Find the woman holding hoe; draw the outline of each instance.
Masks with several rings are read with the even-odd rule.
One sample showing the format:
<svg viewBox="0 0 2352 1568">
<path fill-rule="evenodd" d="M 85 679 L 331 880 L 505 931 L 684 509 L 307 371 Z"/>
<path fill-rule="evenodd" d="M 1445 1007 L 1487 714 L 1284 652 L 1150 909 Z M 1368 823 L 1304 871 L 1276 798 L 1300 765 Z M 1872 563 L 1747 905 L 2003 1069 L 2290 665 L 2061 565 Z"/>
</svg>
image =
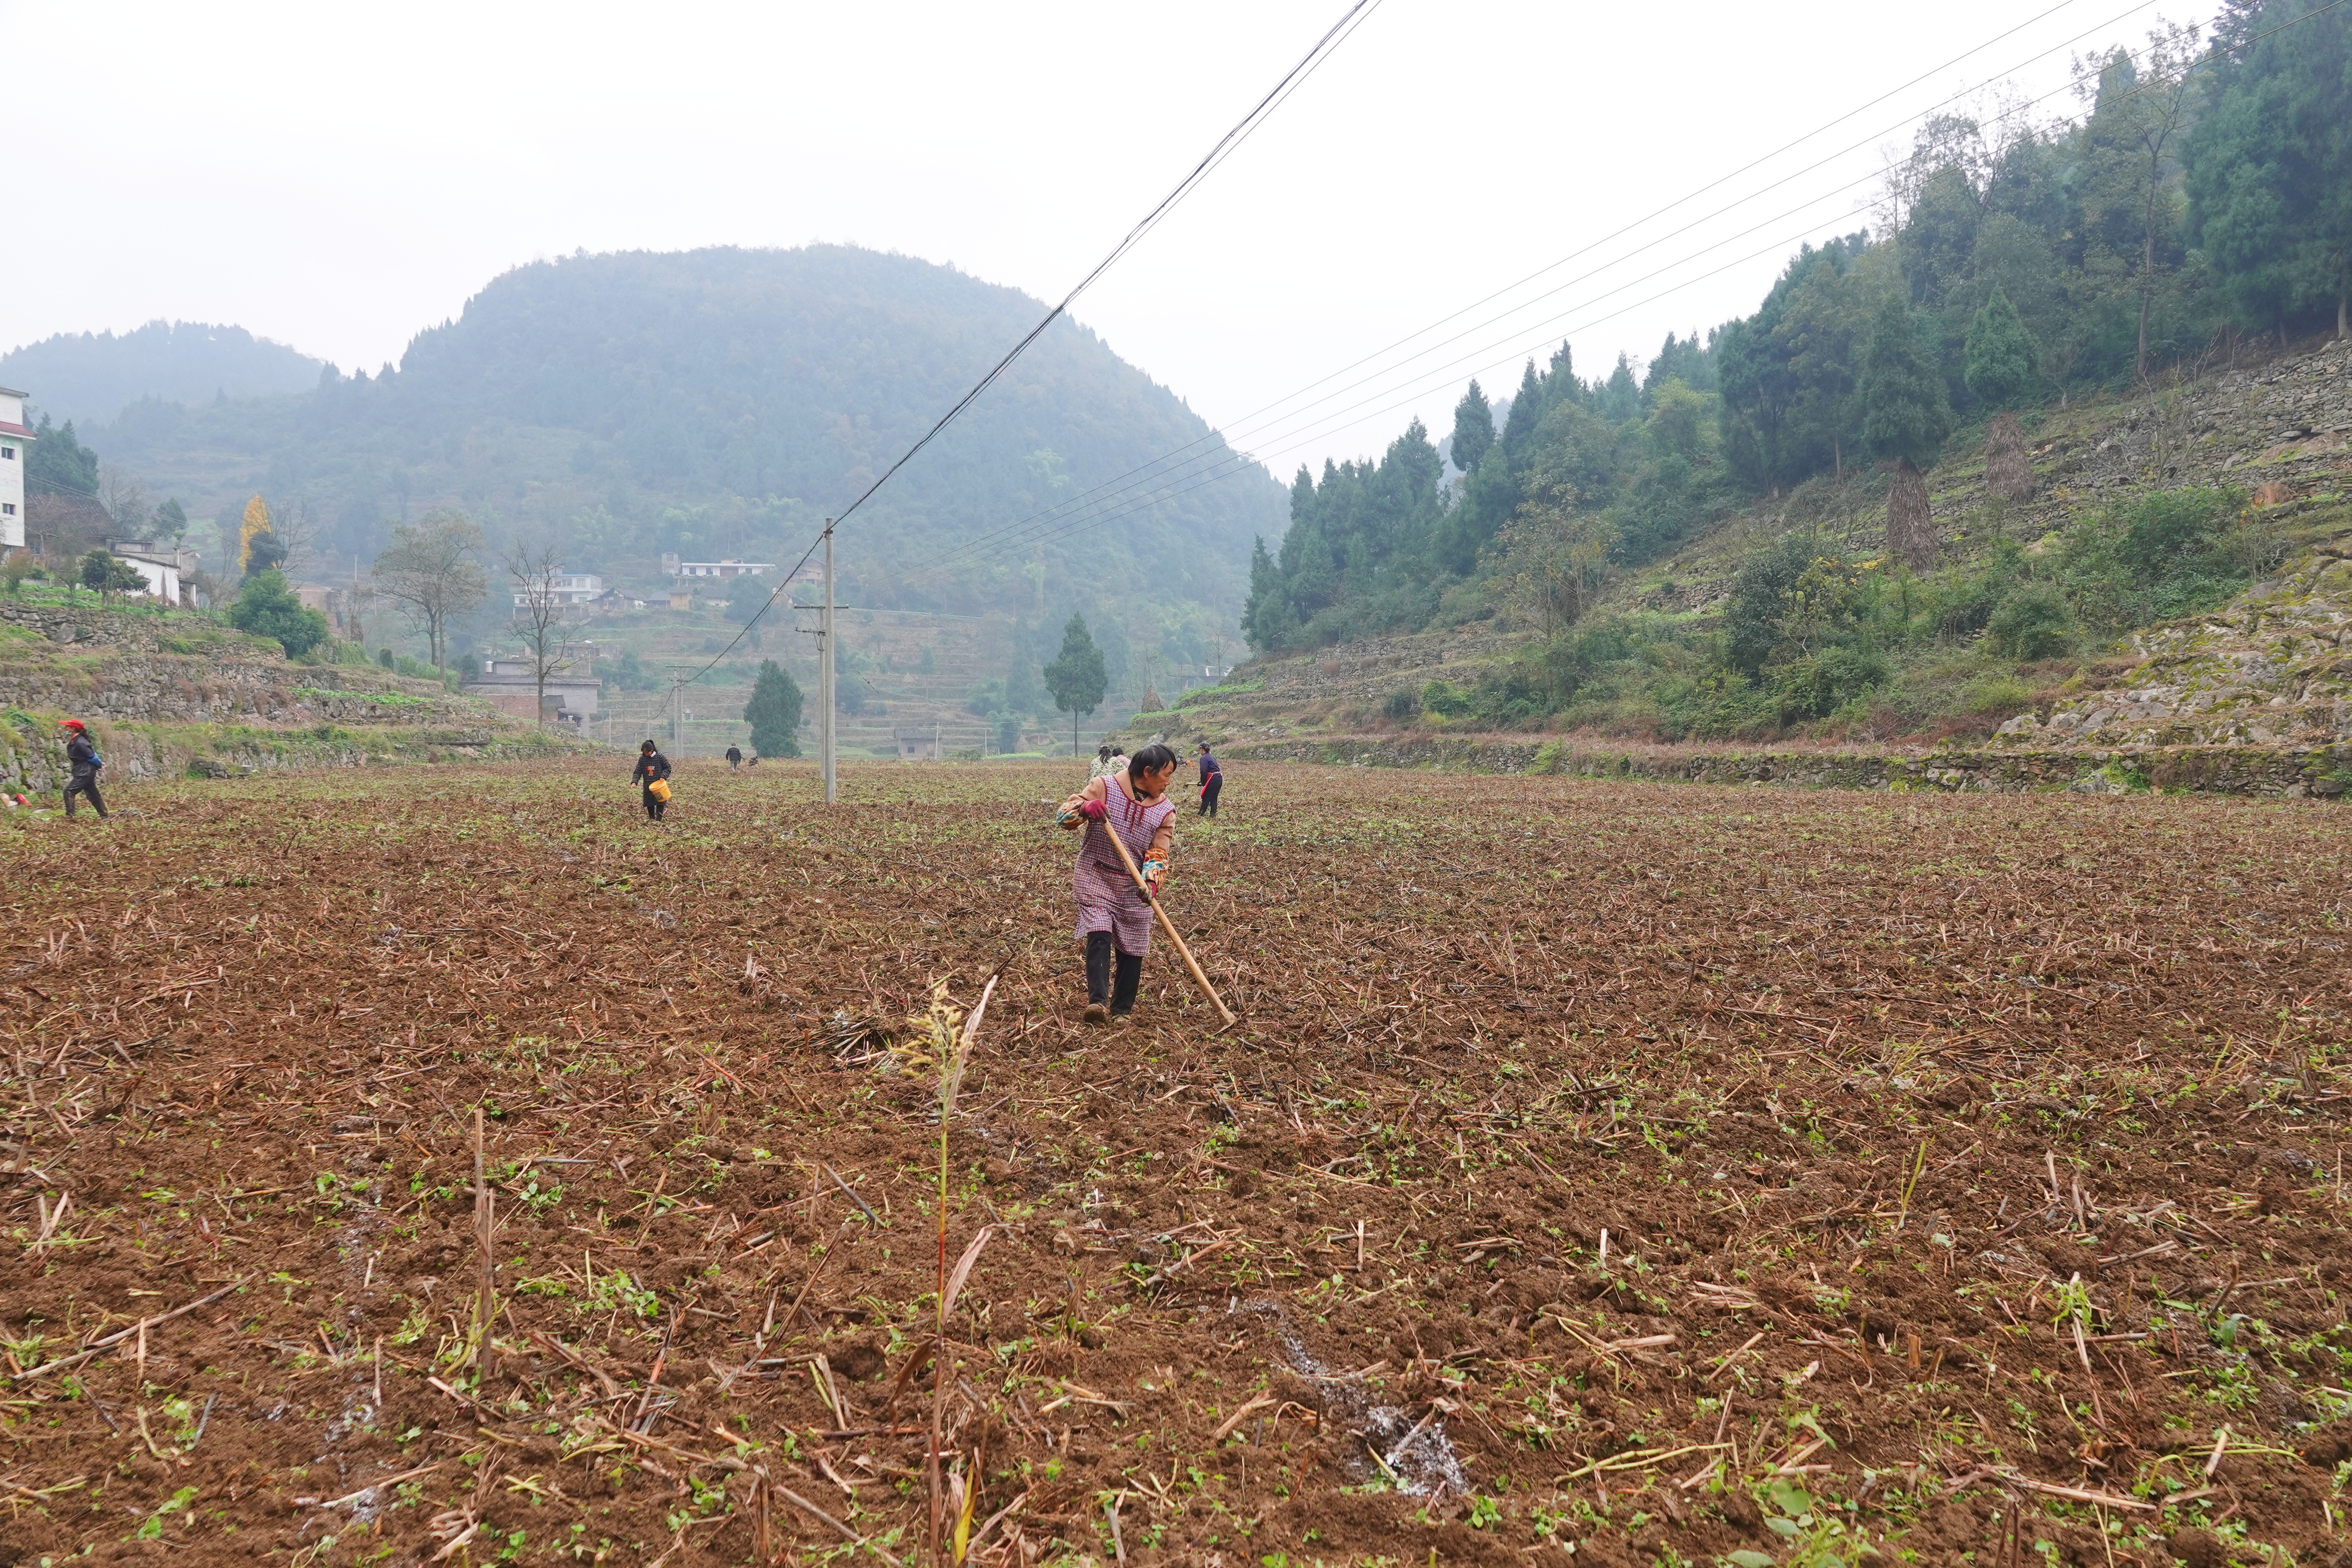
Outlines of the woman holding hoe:
<svg viewBox="0 0 2352 1568">
<path fill-rule="evenodd" d="M 1090 1025 L 1101 1025 L 1131 1013 L 1139 989 L 1144 955 L 1150 951 L 1153 907 L 1126 868 L 1108 836 L 1116 834 L 1156 894 L 1167 873 L 1176 807 L 1165 795 L 1179 761 L 1171 748 L 1157 743 L 1139 748 L 1123 772 L 1094 779 L 1063 804 L 1057 820 L 1065 829 L 1085 828 L 1073 880 L 1078 912 L 1076 933 L 1084 945 L 1088 1002 L 1083 1017 Z"/>
</svg>

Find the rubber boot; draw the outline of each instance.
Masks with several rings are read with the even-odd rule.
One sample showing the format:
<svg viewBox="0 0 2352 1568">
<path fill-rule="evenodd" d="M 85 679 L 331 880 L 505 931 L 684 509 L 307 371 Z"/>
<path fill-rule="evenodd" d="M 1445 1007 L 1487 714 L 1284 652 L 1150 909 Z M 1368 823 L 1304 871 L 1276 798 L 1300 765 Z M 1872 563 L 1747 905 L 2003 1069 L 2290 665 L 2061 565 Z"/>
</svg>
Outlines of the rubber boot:
<svg viewBox="0 0 2352 1568">
<path fill-rule="evenodd" d="M 1142 967 L 1142 958 L 1119 952 L 1117 956 L 1115 983 L 1112 990 L 1109 1011 L 1112 1018 L 1124 1017 L 1132 1011 L 1138 993 Z"/>
<path fill-rule="evenodd" d="M 1085 954 L 1085 962 L 1088 1003 L 1084 1015 L 1086 1023 L 1097 1025 L 1107 1022 L 1109 1015 L 1104 1004 L 1110 993 L 1113 951 L 1113 938 L 1107 931 L 1087 933 Z"/>
</svg>

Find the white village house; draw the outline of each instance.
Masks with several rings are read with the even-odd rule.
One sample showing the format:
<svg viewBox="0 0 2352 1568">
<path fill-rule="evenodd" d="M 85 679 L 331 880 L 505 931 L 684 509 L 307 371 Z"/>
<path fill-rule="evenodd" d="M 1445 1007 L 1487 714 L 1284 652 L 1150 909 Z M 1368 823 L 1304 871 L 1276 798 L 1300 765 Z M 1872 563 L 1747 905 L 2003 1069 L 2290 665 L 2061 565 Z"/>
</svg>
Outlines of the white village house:
<svg viewBox="0 0 2352 1568">
<path fill-rule="evenodd" d="M 25 424 L 24 400 L 29 395 L 0 386 L 0 549 L 22 548 L 26 545 L 25 473 L 34 432 Z"/>
<path fill-rule="evenodd" d="M 192 579 L 199 559 L 196 552 L 173 544 L 147 541 L 115 541 L 108 545 L 111 553 L 139 573 L 145 584 L 142 593 L 176 606 L 189 602 L 193 587 Z"/>
<path fill-rule="evenodd" d="M 512 595 L 515 608 L 525 608 L 541 600 L 560 606 L 578 606 L 596 601 L 605 593 L 604 580 L 597 574 L 558 573 L 541 578 L 534 576 L 527 587 Z"/>
<path fill-rule="evenodd" d="M 715 562 L 683 562 L 677 552 L 665 552 L 661 558 L 664 574 L 672 577 L 726 581 L 743 575 L 760 576 L 778 569 L 777 563 L 745 562 L 730 559 Z"/>
</svg>

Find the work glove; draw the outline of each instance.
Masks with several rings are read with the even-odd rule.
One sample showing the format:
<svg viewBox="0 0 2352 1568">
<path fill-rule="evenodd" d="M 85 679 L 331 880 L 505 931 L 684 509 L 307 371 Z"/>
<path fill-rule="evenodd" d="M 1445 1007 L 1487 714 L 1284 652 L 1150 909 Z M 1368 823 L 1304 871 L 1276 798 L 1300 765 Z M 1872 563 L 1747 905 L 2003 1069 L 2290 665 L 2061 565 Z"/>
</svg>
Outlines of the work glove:
<svg viewBox="0 0 2352 1568">
<path fill-rule="evenodd" d="M 1098 823 L 1105 821 L 1108 814 L 1106 803 L 1101 800 L 1089 799 L 1081 802 L 1076 809 L 1079 815 L 1090 822 Z"/>
</svg>

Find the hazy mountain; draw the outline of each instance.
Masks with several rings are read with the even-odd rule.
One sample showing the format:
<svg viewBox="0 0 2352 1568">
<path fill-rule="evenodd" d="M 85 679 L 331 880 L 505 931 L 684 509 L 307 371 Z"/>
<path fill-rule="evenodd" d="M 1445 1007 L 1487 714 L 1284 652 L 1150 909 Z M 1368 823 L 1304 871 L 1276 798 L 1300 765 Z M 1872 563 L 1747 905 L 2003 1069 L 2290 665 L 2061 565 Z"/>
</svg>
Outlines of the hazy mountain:
<svg viewBox="0 0 2352 1568">
<path fill-rule="evenodd" d="M 300 395 L 191 406 L 151 400 L 83 434 L 102 457 L 202 515 L 238 509 L 251 492 L 305 502 L 330 551 L 372 555 L 393 521 L 442 503 L 465 507 L 492 527 L 552 531 L 566 539 L 571 565 L 645 581 L 663 551 L 791 560 L 824 515 L 837 513 L 1043 315 L 1040 301 L 944 267 L 849 247 L 582 256 L 520 268 L 492 281 L 455 320 L 418 334 L 394 374 L 331 379 Z M 1014 549 L 940 582 L 921 577 L 927 561 L 1169 451 L 1211 435 L 1177 396 L 1116 356 L 1091 331 L 1064 321 L 840 532 L 842 570 L 862 602 L 1033 611 L 1140 594 L 1159 603 L 1238 607 L 1253 532 L 1278 532 L 1286 514 L 1284 490 L 1255 466 L 1150 510 L 1047 544 L 1041 588 L 1033 549 Z"/>
<path fill-rule="evenodd" d="M 303 392 L 318 384 L 324 363 L 237 327 L 156 321 L 126 333 L 62 334 L 0 354 L 0 384 L 28 392 L 36 406 L 59 422 L 79 421 L 85 426 L 112 418 L 132 403 L 152 398 L 184 404 Z"/>
</svg>

